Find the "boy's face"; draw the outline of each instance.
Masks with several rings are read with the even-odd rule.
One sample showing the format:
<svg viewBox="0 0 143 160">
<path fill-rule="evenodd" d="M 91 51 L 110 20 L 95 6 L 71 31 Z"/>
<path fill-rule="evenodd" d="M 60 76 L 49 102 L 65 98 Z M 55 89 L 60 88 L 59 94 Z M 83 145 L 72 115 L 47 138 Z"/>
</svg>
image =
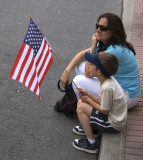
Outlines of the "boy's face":
<svg viewBox="0 0 143 160">
<path fill-rule="evenodd" d="M 94 64 L 90 63 L 89 67 L 90 77 L 98 77 L 98 70 L 96 66 Z"/>
</svg>

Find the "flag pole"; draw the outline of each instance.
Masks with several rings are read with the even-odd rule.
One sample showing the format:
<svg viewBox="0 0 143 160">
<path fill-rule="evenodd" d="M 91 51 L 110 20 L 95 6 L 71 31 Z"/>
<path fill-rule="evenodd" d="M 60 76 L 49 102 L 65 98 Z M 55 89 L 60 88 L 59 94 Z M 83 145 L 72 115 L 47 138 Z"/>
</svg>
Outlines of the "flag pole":
<svg viewBox="0 0 143 160">
<path fill-rule="evenodd" d="M 73 80 L 68 71 L 66 70 L 64 65 L 58 57 L 56 53 L 55 53 L 53 49 L 53 53 L 61 65 L 64 70 L 68 75 L 71 80 L 78 90 L 78 87 L 74 81 Z"/>
<path fill-rule="evenodd" d="M 58 57 L 56 53 L 55 53 L 53 49 L 52 49 L 53 53 L 61 65 L 64 70 L 68 75 L 71 80 L 77 89 L 78 89 L 78 87 L 73 80 L 73 79 L 70 75 L 65 68 L 65 66 L 64 65 Z M 32 17 L 33 16 L 29 15 L 29 18 L 32 19 Z M 42 33 L 46 40 L 47 40 L 43 33 Z M 52 48 L 51 45 L 49 44 L 51 48 Z M 49 43 L 48 40 L 47 42 Z M 42 32 L 42 31 L 41 30 L 41 32 Z"/>
<path fill-rule="evenodd" d="M 32 19 L 32 17 L 33 16 L 29 15 L 29 18 Z"/>
</svg>

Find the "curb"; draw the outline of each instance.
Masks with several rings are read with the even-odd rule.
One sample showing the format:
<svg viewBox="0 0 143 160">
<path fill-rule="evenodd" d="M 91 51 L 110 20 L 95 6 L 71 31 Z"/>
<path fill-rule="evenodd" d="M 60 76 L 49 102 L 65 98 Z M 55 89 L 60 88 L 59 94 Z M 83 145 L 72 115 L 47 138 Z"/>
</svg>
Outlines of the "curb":
<svg viewBox="0 0 143 160">
<path fill-rule="evenodd" d="M 127 35 L 127 40 L 130 41 L 131 39 L 131 31 L 132 27 L 133 13 L 134 4 L 134 0 L 123 0 L 123 10 L 122 19 L 125 29 L 125 31 Z M 129 7 L 130 5 L 130 9 Z"/>
<path fill-rule="evenodd" d="M 122 132 L 114 134 L 108 133 L 106 133 L 102 134 L 100 149 L 99 153 L 98 160 L 124 160 L 124 155 L 125 141 L 125 137 L 126 127 Z"/>
</svg>

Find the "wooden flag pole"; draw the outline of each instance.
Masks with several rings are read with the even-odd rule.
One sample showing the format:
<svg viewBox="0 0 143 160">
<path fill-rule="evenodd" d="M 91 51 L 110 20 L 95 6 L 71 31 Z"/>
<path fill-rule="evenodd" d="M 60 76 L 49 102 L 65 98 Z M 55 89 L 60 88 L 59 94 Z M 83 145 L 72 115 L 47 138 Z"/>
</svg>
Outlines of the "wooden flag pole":
<svg viewBox="0 0 143 160">
<path fill-rule="evenodd" d="M 29 18 L 32 19 L 32 17 L 33 16 L 29 15 Z"/>
<path fill-rule="evenodd" d="M 65 66 L 64 65 L 58 57 L 56 53 L 55 53 L 53 49 L 52 48 L 53 52 L 53 53 L 61 65 L 64 70 L 68 75 L 71 80 L 78 90 L 78 88 L 77 86 L 70 75 L 65 68 Z M 32 17 L 33 16 L 29 15 L 29 18 L 32 19 Z M 47 40 L 46 37 L 44 36 L 46 40 Z M 50 46 L 52 49 L 51 45 Z M 44 35 L 44 34 L 43 33 L 43 35 Z M 47 42 L 48 42 L 49 41 L 47 41 Z"/>
<path fill-rule="evenodd" d="M 76 84 L 73 80 L 71 76 L 70 75 L 67 70 L 66 70 L 64 65 L 58 57 L 56 53 L 53 51 L 53 53 L 61 65 L 64 70 L 68 75 L 71 80 L 78 90 L 78 88 Z"/>
</svg>

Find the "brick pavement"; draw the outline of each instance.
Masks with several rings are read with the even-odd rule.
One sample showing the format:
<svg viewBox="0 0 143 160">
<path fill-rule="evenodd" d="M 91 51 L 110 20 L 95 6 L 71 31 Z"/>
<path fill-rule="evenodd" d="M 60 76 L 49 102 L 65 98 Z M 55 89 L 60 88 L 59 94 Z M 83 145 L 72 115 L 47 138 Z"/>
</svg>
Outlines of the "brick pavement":
<svg viewBox="0 0 143 160">
<path fill-rule="evenodd" d="M 128 116 L 126 134 L 125 155 L 125 160 L 143 160 L 143 0 L 134 0 L 133 19 L 132 26 L 131 41 L 134 47 L 137 54 L 136 56 L 138 60 L 140 71 L 141 85 L 142 93 L 139 99 L 139 101 L 135 108 L 130 111 L 129 110 Z"/>
</svg>

